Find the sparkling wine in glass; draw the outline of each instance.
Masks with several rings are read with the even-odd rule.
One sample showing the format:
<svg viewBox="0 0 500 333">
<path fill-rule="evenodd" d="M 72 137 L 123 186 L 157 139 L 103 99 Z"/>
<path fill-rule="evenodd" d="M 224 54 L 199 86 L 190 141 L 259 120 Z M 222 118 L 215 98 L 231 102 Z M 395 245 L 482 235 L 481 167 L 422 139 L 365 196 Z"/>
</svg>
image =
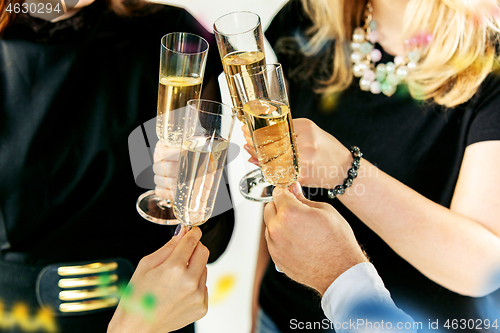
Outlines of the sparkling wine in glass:
<svg viewBox="0 0 500 333">
<path fill-rule="evenodd" d="M 156 127 L 157 136 L 161 142 L 170 147 L 181 147 L 185 114 L 185 110 L 188 100 L 200 98 L 204 72 L 209 45 L 207 41 L 201 37 L 193 34 L 181 32 L 166 34 L 161 40 L 158 97 Z M 156 223 L 169 225 L 178 224 L 173 212 L 171 200 L 163 198 L 157 195 L 153 189 L 141 195 L 137 201 L 136 207 L 140 215 L 149 221 Z"/>
<path fill-rule="evenodd" d="M 238 95 L 242 102 L 248 128 L 250 132 L 258 159 L 264 176 L 268 182 L 276 186 L 287 187 L 294 183 L 298 177 L 300 169 L 300 164 L 286 88 L 281 65 L 277 64 L 270 64 L 243 71 L 234 77 Z"/>
<path fill-rule="evenodd" d="M 240 121 L 245 122 L 245 119 L 240 99 L 238 98 L 234 84 L 234 75 L 244 70 L 265 64 L 265 56 L 263 52 L 259 51 L 235 51 L 224 56 L 222 60 L 223 67 L 231 97 L 233 105 L 237 108 L 237 116 Z"/>
<path fill-rule="evenodd" d="M 265 64 L 264 41 L 260 17 L 256 14 L 252 12 L 241 11 L 227 14 L 217 19 L 213 26 L 214 32 L 233 105 L 237 110 L 237 115 L 239 120 L 245 123 L 246 120 L 243 109 L 243 104 L 237 93 L 234 81 L 236 74 L 248 69 Z M 272 201 L 272 191 L 274 187 L 264 178 L 260 169 L 256 169 L 245 175 L 241 180 L 239 186 L 240 192 L 246 199 L 261 202 L 268 202 Z"/>
<path fill-rule="evenodd" d="M 266 64 L 265 63 L 264 42 L 260 17 L 252 12 L 240 11 L 227 14 L 219 18 L 214 22 L 213 27 L 222 63 L 233 105 L 238 111 L 238 119 L 243 122 L 245 121 L 241 102 L 238 97 L 234 83 L 234 75 L 246 69 Z"/>
<path fill-rule="evenodd" d="M 213 101 L 196 99 L 189 101 L 186 110 L 182 143 L 180 155 L 176 189 L 174 199 L 174 214 L 181 223 L 189 227 L 201 225 L 209 219 L 213 210 L 228 150 L 235 119 L 235 110 L 229 106 Z"/>
</svg>

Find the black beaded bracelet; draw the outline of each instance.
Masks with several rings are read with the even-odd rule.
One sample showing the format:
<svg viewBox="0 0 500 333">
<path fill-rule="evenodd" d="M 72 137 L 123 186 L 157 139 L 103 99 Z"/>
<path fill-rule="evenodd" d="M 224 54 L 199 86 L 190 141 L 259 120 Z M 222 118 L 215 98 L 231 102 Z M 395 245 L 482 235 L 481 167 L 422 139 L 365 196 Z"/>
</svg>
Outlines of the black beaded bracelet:
<svg viewBox="0 0 500 333">
<path fill-rule="evenodd" d="M 352 146 L 350 150 L 353 157 L 352 167 L 347 171 L 347 177 L 344 181 L 342 185 L 338 185 L 332 190 L 328 190 L 328 196 L 331 200 L 336 197 L 345 193 L 345 190 L 353 184 L 353 180 L 358 176 L 357 172 L 360 167 L 360 160 L 363 155 L 358 146 Z"/>
</svg>

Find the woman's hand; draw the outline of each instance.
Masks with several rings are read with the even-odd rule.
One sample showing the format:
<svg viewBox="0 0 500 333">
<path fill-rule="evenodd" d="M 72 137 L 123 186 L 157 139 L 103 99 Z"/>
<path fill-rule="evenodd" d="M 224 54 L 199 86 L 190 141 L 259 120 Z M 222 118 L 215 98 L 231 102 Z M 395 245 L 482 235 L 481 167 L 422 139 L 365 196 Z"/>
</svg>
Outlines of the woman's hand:
<svg viewBox="0 0 500 333">
<path fill-rule="evenodd" d="M 156 186 L 155 190 L 157 195 L 165 199 L 173 201 L 173 197 L 175 193 L 176 180 L 178 171 L 180 148 L 178 147 L 168 147 L 159 140 L 155 148 L 153 170 L 155 174 L 154 179 Z"/>
<path fill-rule="evenodd" d="M 294 129 L 301 167 L 298 180 L 302 185 L 310 187 L 326 188 L 330 189 L 342 183 L 347 174 L 352 162 L 351 152 L 331 135 L 319 128 L 315 123 L 308 119 L 302 118 L 293 120 Z M 243 130 L 247 143 L 244 147 L 251 156 L 249 162 L 259 165 L 253 144 L 247 127 L 244 126 Z"/>
<path fill-rule="evenodd" d="M 209 253 L 208 249 L 199 241 L 202 235 L 201 230 L 197 227 L 186 233 L 184 226 L 178 235 L 173 237 L 166 245 L 141 260 L 132 278 L 108 327 L 108 333 L 151 332 L 159 333 L 176 330 L 202 318 L 208 310 L 208 295 L 206 286 L 207 272 L 206 264 L 208 259 Z"/>
</svg>

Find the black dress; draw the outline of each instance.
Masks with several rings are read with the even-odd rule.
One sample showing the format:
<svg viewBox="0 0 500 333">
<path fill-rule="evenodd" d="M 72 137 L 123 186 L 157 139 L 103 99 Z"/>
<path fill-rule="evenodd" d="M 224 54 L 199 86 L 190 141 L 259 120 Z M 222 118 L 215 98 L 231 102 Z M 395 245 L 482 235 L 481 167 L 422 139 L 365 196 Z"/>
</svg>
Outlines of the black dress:
<svg viewBox="0 0 500 333">
<path fill-rule="evenodd" d="M 361 91 L 356 81 L 339 96 L 323 99 L 313 91 L 313 81 L 305 79 L 301 75 L 330 55 L 331 47 L 326 47 L 318 57 L 306 58 L 299 53 L 297 40 L 306 40 L 306 30 L 311 24 L 299 0 L 291 0 L 280 12 L 267 30 L 266 35 L 282 64 L 288 80 L 291 111 L 294 118 L 309 118 L 348 147 L 355 145 L 360 147 L 366 159 L 383 171 L 435 202 L 446 207 L 450 205 L 465 149 L 469 145 L 480 141 L 500 140 L 500 78 L 495 75 L 490 75 L 473 98 L 463 105 L 449 110 L 433 104 L 424 104 L 414 101 L 403 87 L 398 87 L 398 91 L 392 98 Z M 325 190 L 307 189 L 311 200 L 328 202 L 340 211 L 353 228 L 357 239 L 368 254 L 397 305 L 428 329 L 428 321 L 434 322 L 438 318 L 441 331 L 447 319 L 497 319 L 500 315 L 500 292 L 495 293 L 483 298 L 472 298 L 459 295 L 431 281 L 398 255 L 352 213 L 337 200 L 329 200 Z M 320 322 L 325 318 L 320 306 L 320 298 L 314 293 L 278 273 L 271 262 L 266 272 L 261 286 L 260 303 L 263 309 L 275 322 L 282 332 L 297 331 L 290 328 L 290 319 L 305 322 Z M 325 78 L 329 71 L 315 70 L 313 76 Z M 381 63 L 392 61 L 392 57 L 384 52 Z"/>
<path fill-rule="evenodd" d="M 117 258 L 125 258 L 134 265 L 144 256 L 155 251 L 171 238 L 176 227 L 156 225 L 141 219 L 135 208 L 136 199 L 144 190 L 135 184 L 130 161 L 127 138 L 136 127 L 156 116 L 160 38 L 167 33 L 177 31 L 191 32 L 205 37 L 211 44 L 205 75 L 205 82 L 218 75 L 222 70 L 213 37 L 184 9 L 159 5 L 148 6 L 147 13 L 130 17 L 121 17 L 108 10 L 103 0 L 98 0 L 71 19 L 55 24 L 21 15 L 6 31 L 0 43 L 0 298 L 7 313 L 17 304 L 26 304 L 34 317 L 38 304 L 35 292 L 37 276 L 43 267 L 50 264 Z M 234 211 L 230 210 L 208 221 L 202 228 L 204 235 L 201 241 L 211 249 L 210 261 L 217 259 L 227 247 L 234 225 Z M 56 318 L 59 332 L 105 332 L 114 309 L 102 312 Z M 1 332 L 15 332 L 14 324 L 10 329 L 0 326 Z M 185 331 L 193 331 L 192 325 Z"/>
</svg>

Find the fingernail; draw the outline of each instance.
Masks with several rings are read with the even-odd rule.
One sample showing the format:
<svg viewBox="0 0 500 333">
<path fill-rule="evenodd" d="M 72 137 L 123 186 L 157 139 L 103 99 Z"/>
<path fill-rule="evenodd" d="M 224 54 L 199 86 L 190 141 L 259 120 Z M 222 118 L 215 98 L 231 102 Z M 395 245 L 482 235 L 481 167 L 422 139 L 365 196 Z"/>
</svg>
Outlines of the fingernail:
<svg viewBox="0 0 500 333">
<path fill-rule="evenodd" d="M 176 228 L 174 234 L 174 236 L 177 236 L 180 232 L 182 228 L 182 224 L 179 224 Z"/>
<path fill-rule="evenodd" d="M 249 151 L 250 150 L 250 146 L 248 144 L 244 144 L 244 146 L 243 146 L 245 150 Z"/>
<path fill-rule="evenodd" d="M 299 183 L 300 182 L 295 182 L 295 183 L 291 185 L 290 190 L 296 197 L 300 194 L 303 194 L 301 186 Z"/>
</svg>

